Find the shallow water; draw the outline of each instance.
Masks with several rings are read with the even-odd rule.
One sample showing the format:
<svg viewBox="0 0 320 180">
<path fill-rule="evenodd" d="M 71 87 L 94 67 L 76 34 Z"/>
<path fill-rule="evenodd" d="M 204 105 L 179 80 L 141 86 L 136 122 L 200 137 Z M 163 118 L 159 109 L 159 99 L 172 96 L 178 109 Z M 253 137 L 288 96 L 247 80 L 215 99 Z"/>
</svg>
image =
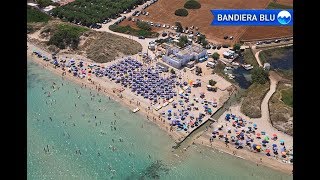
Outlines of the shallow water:
<svg viewBox="0 0 320 180">
<path fill-rule="evenodd" d="M 241 160 L 236 158 L 205 147 L 191 146 L 187 152 L 182 153 L 177 150 L 172 153 L 174 142 L 166 133 L 140 115 L 131 113 L 130 110 L 105 96 L 99 95 L 93 89 L 91 93 L 96 96 L 91 100 L 90 89 L 83 89 L 78 85 L 63 79 L 29 61 L 28 61 L 28 90 L 27 94 L 28 102 L 27 113 L 28 143 L 27 149 L 28 153 L 27 164 L 28 179 L 139 179 L 292 179 L 292 176 L 261 166 L 257 166 L 253 163 Z M 45 92 L 52 92 L 49 98 Z M 51 86 L 56 82 L 55 91 Z"/>
</svg>

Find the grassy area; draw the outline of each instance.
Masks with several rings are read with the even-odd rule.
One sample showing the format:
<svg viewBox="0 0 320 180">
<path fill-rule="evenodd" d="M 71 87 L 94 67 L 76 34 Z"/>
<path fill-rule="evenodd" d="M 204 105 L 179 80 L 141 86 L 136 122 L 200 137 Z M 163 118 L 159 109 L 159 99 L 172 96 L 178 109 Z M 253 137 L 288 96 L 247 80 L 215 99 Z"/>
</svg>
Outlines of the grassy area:
<svg viewBox="0 0 320 180">
<path fill-rule="evenodd" d="M 274 58 L 279 58 L 283 57 L 285 52 L 293 49 L 293 46 L 286 46 L 284 47 L 274 48 L 261 51 L 259 54 L 259 57 L 262 64 L 266 62 L 267 62 L 267 60 L 271 58 L 271 59 Z"/>
<path fill-rule="evenodd" d="M 267 7 L 267 9 L 291 9 L 294 7 L 290 6 L 281 4 L 273 2 L 270 2 Z"/>
<path fill-rule="evenodd" d="M 250 64 L 254 66 L 254 67 L 258 67 L 259 65 L 257 62 L 257 61 L 251 49 L 245 49 L 245 51 L 243 53 L 244 57 L 244 61 L 246 64 Z"/>
<path fill-rule="evenodd" d="M 50 16 L 42 12 L 37 9 L 33 8 L 29 6 L 27 8 L 27 23 L 36 22 L 48 22 L 51 18 Z"/>
<path fill-rule="evenodd" d="M 281 93 L 281 100 L 287 105 L 291 107 L 293 107 L 293 88 L 287 88 L 289 89 L 282 90 Z"/>
<path fill-rule="evenodd" d="M 291 81 L 292 84 L 293 78 L 293 70 L 292 69 L 288 70 L 284 70 L 278 69 L 276 70 L 279 75 L 283 78 L 287 80 Z"/>
<path fill-rule="evenodd" d="M 261 105 L 262 101 L 266 94 L 269 90 L 270 83 L 268 82 L 264 84 L 259 84 L 255 83 L 250 86 L 246 91 L 244 95 L 243 101 L 241 105 L 241 112 L 245 114 L 247 116 L 251 118 L 260 118 L 261 116 Z"/>
<path fill-rule="evenodd" d="M 279 130 L 291 135 L 293 134 L 292 119 L 293 114 L 292 103 L 292 87 L 288 86 L 287 86 L 283 83 L 279 83 L 277 87 L 276 91 L 271 98 L 269 102 L 270 118 L 271 121 L 274 127 Z M 287 105 L 290 104 L 292 105 Z"/>
<path fill-rule="evenodd" d="M 158 37 L 159 35 L 159 33 L 145 30 L 141 29 L 135 29 L 128 25 L 127 26 L 111 25 L 110 24 L 109 29 L 115 32 L 123 33 L 135 36 L 143 36 L 147 38 L 151 38 Z"/>
</svg>

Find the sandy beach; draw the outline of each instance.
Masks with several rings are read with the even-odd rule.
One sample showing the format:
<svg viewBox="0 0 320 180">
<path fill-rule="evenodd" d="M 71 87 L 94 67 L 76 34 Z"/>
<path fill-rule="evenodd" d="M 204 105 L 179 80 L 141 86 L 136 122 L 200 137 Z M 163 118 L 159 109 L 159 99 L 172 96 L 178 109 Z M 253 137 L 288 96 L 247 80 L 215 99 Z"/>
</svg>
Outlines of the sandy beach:
<svg viewBox="0 0 320 180">
<path fill-rule="evenodd" d="M 61 68 L 54 68 L 54 66 L 48 62 L 44 61 L 32 54 L 32 49 L 35 48 L 39 50 L 40 48 L 28 43 L 28 60 L 31 60 L 37 63 L 43 67 L 53 72 L 62 77 L 77 83 L 83 88 L 88 88 L 95 91 L 99 93 L 103 93 L 111 98 L 127 107 L 131 110 L 137 107 L 141 110 L 137 112 L 144 116 L 149 120 L 152 121 L 169 134 L 176 142 L 179 141 L 186 136 L 186 132 L 170 131 L 170 124 L 165 120 L 167 119 L 161 117 L 159 112 L 153 110 L 153 107 L 149 110 L 148 108 L 150 105 L 143 97 L 139 96 L 133 96 L 129 89 L 125 88 L 125 90 L 120 93 L 115 91 L 115 89 L 121 89 L 121 86 L 110 81 L 106 78 L 100 78 L 93 76 L 91 81 L 86 80 L 75 77 L 68 73 L 62 76 L 62 72 Z M 206 146 L 218 149 L 232 155 L 257 163 L 257 165 L 262 165 L 266 166 L 282 171 L 286 173 L 291 174 L 292 170 L 292 164 L 283 163 L 272 158 L 267 158 L 264 154 L 258 153 L 254 153 L 244 149 L 240 150 L 237 149 L 232 146 L 228 149 L 223 141 L 215 140 L 212 143 L 209 141 L 211 132 L 204 132 L 200 137 L 196 137 L 194 142 L 197 144 Z M 224 94 L 228 92 L 219 91 L 218 97 L 224 97 L 217 99 L 218 103 L 218 107 L 220 108 L 227 98 Z M 240 114 L 239 107 L 231 107 L 232 113 Z M 258 126 L 262 129 L 271 129 L 265 124 L 264 126 L 261 122 Z M 288 137 L 286 140 L 285 138 L 286 142 L 291 143 L 287 146 L 292 146 L 292 138 Z M 225 112 L 218 121 L 219 124 L 224 118 Z M 67 55 L 68 57 L 81 58 L 83 57 L 76 57 L 72 55 Z M 43 51 L 42 52 L 49 56 L 50 54 Z M 109 64 L 117 62 L 118 61 L 114 61 Z M 261 163 L 260 158 L 263 158 Z M 216 110 L 214 108 L 213 114 Z M 200 88 L 199 91 L 203 91 Z M 59 55 L 60 57 L 64 55 Z"/>
</svg>

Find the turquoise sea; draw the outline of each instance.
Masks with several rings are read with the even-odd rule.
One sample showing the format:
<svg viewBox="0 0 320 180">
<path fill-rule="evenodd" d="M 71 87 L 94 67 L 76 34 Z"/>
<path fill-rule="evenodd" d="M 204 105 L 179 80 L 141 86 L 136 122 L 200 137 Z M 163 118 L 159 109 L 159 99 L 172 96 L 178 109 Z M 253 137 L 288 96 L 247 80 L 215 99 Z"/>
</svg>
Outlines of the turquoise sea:
<svg viewBox="0 0 320 180">
<path fill-rule="evenodd" d="M 201 180 L 256 179 L 292 179 L 292 176 L 261 166 L 257 166 L 253 163 L 204 147 L 192 146 L 185 152 L 173 151 L 174 141 L 163 131 L 140 115 L 131 113 L 129 109 L 122 106 L 118 103 L 92 90 L 82 88 L 78 85 L 66 80 L 33 63 L 28 60 L 27 119 L 27 152 L 27 177 L 31 180 L 60 179 L 81 179 L 86 180 L 101 179 L 138 180 L 151 179 Z"/>
</svg>

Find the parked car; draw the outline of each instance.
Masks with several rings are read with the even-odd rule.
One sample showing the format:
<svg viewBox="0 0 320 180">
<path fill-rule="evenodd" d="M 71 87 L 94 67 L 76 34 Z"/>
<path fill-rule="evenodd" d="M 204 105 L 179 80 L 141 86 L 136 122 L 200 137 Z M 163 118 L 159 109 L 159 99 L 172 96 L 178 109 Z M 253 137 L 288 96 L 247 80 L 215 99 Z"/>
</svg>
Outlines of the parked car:
<svg viewBox="0 0 320 180">
<path fill-rule="evenodd" d="M 145 39 L 145 37 L 144 36 L 140 36 L 137 38 L 141 39 Z"/>
</svg>

